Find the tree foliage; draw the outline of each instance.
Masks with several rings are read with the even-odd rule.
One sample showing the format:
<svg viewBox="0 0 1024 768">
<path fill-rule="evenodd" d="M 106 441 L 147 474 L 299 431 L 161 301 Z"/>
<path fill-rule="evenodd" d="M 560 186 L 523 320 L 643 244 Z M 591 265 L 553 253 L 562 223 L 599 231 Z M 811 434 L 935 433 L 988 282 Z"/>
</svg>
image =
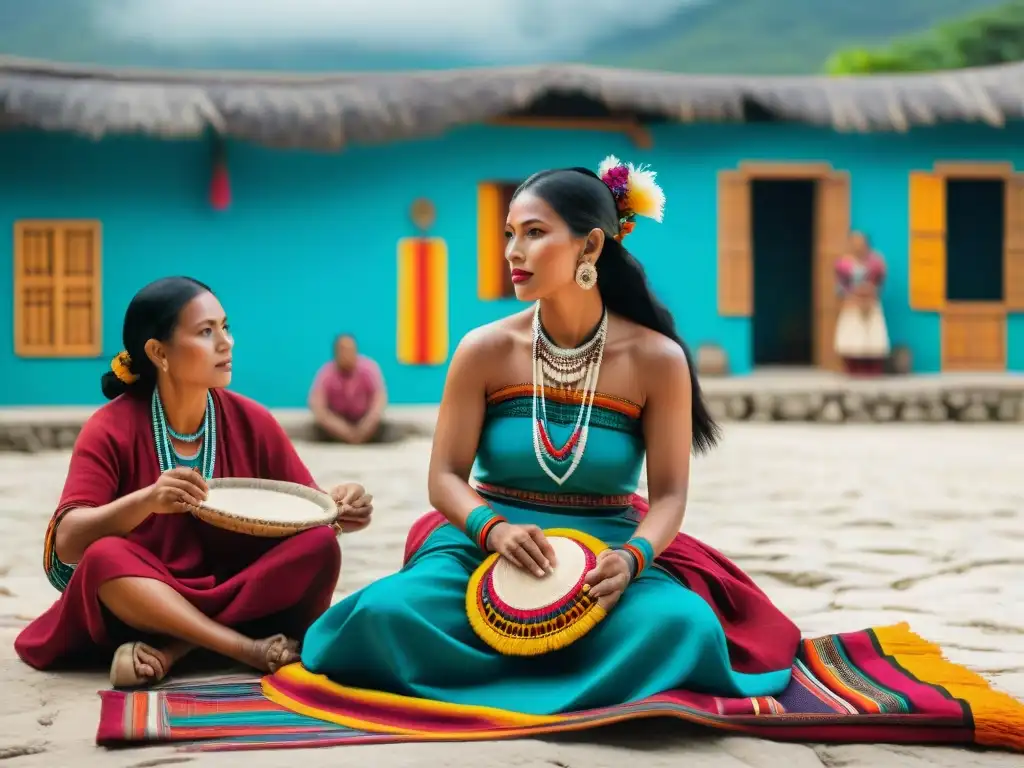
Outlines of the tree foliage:
<svg viewBox="0 0 1024 768">
<path fill-rule="evenodd" d="M 1016 0 L 991 11 L 983 12 L 937 26 L 925 33 L 900 39 L 883 49 L 850 48 L 838 51 L 826 63 L 827 74 L 838 75 L 932 71 L 994 65 L 1008 62 L 1024 60 L 1024 0 Z"/>
</svg>

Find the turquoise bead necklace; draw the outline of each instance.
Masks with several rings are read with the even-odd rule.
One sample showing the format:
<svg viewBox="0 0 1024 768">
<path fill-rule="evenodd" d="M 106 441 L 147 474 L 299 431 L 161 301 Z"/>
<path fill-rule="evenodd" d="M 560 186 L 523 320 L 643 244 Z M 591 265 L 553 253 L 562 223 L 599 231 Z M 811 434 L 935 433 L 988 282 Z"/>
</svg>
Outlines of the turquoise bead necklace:
<svg viewBox="0 0 1024 768">
<path fill-rule="evenodd" d="M 200 427 L 196 432 L 188 434 L 179 433 L 168 424 L 167 427 L 167 431 L 171 438 L 186 443 L 192 443 L 198 441 L 204 434 L 206 430 L 206 421 L 204 420 Z"/>
<path fill-rule="evenodd" d="M 182 434 L 175 431 L 168 425 L 162 402 L 158 390 L 154 388 L 152 399 L 152 421 L 155 445 L 161 473 L 179 466 L 194 468 L 207 480 L 212 480 L 216 458 L 216 428 L 215 407 L 212 394 L 208 392 L 206 409 L 200 430 L 192 434 Z M 202 444 L 198 452 L 193 456 L 184 456 L 176 450 L 172 442 L 171 437 L 182 442 L 195 442 L 202 439 Z"/>
</svg>

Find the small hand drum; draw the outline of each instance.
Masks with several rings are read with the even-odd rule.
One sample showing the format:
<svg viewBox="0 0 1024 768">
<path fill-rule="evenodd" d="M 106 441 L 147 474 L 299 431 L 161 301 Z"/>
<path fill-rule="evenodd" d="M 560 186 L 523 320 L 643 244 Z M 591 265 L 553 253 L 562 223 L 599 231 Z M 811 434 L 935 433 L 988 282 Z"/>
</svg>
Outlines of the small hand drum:
<svg viewBox="0 0 1024 768">
<path fill-rule="evenodd" d="M 589 586 L 584 582 L 586 574 L 596 566 L 597 555 L 608 547 L 603 542 L 584 533 L 567 529 L 545 530 L 545 535 L 555 551 L 557 564 L 552 573 L 540 578 L 515 566 L 496 552 L 486 558 L 470 578 L 466 598 L 467 615 L 474 630 L 485 643 L 504 656 L 535 656 L 566 647 L 580 638 L 605 617 L 606 611 L 588 594 Z"/>
<path fill-rule="evenodd" d="M 218 528 L 259 537 L 283 538 L 317 526 L 332 524 L 338 516 L 337 506 L 331 496 L 321 491 L 299 484 L 281 481 L 250 478 L 218 478 L 208 482 L 209 493 L 206 501 L 191 512 L 195 517 Z"/>
</svg>

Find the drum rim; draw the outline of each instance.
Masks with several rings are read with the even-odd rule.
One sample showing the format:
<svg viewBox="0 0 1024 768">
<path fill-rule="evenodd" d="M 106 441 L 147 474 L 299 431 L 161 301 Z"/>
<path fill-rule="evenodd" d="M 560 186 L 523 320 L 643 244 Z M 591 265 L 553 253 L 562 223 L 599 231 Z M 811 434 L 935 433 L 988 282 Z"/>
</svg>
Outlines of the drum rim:
<svg viewBox="0 0 1024 768">
<path fill-rule="evenodd" d="M 322 509 L 325 514 L 323 519 L 301 521 L 273 521 L 248 515 L 239 514 L 211 506 L 204 502 L 192 513 L 203 520 L 204 515 L 228 518 L 238 522 L 267 527 L 299 530 L 318 525 L 329 525 L 337 519 L 338 511 L 337 506 L 332 497 L 323 491 L 293 482 L 258 478 L 235 478 L 215 478 L 207 482 L 209 490 L 236 488 L 250 490 L 264 490 L 278 492 L 300 497 L 312 502 Z"/>
<path fill-rule="evenodd" d="M 596 602 L 592 602 L 586 607 L 581 616 L 559 631 L 534 637 L 513 636 L 495 627 L 480 610 L 479 599 L 488 575 L 500 558 L 500 554 L 492 553 L 481 562 L 470 577 L 466 593 L 466 614 L 477 636 L 486 644 L 503 655 L 516 656 L 535 656 L 563 648 L 571 644 L 587 633 L 607 615 L 605 609 Z M 596 555 L 609 548 L 602 540 L 576 529 L 554 528 L 544 530 L 545 536 L 568 538 L 587 548 Z"/>
</svg>

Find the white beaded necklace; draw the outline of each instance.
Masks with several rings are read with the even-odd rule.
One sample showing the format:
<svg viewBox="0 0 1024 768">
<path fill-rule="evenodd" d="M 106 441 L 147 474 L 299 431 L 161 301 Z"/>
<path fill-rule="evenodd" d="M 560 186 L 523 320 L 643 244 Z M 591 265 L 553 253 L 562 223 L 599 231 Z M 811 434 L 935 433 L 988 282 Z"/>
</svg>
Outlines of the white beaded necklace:
<svg viewBox="0 0 1024 768">
<path fill-rule="evenodd" d="M 608 319 L 607 310 L 603 312 L 600 324 L 594 337 L 580 347 L 569 349 L 557 347 L 545 337 L 540 319 L 540 307 L 538 302 L 535 306 L 533 323 L 532 406 L 532 433 L 535 456 L 542 470 L 559 486 L 563 485 L 574 473 L 582 461 L 587 442 L 591 417 L 607 334 Z M 555 367 L 545 363 L 543 351 L 555 357 L 569 369 L 586 369 L 582 376 L 566 375 L 565 368 L 561 369 L 561 375 L 553 377 L 563 386 L 570 381 L 574 383 L 582 378 L 582 397 L 574 427 L 562 450 L 569 446 L 573 453 L 572 463 L 561 476 L 551 469 L 545 457 L 545 435 L 550 435 L 544 390 L 545 373 L 550 370 L 555 372 Z"/>
</svg>

